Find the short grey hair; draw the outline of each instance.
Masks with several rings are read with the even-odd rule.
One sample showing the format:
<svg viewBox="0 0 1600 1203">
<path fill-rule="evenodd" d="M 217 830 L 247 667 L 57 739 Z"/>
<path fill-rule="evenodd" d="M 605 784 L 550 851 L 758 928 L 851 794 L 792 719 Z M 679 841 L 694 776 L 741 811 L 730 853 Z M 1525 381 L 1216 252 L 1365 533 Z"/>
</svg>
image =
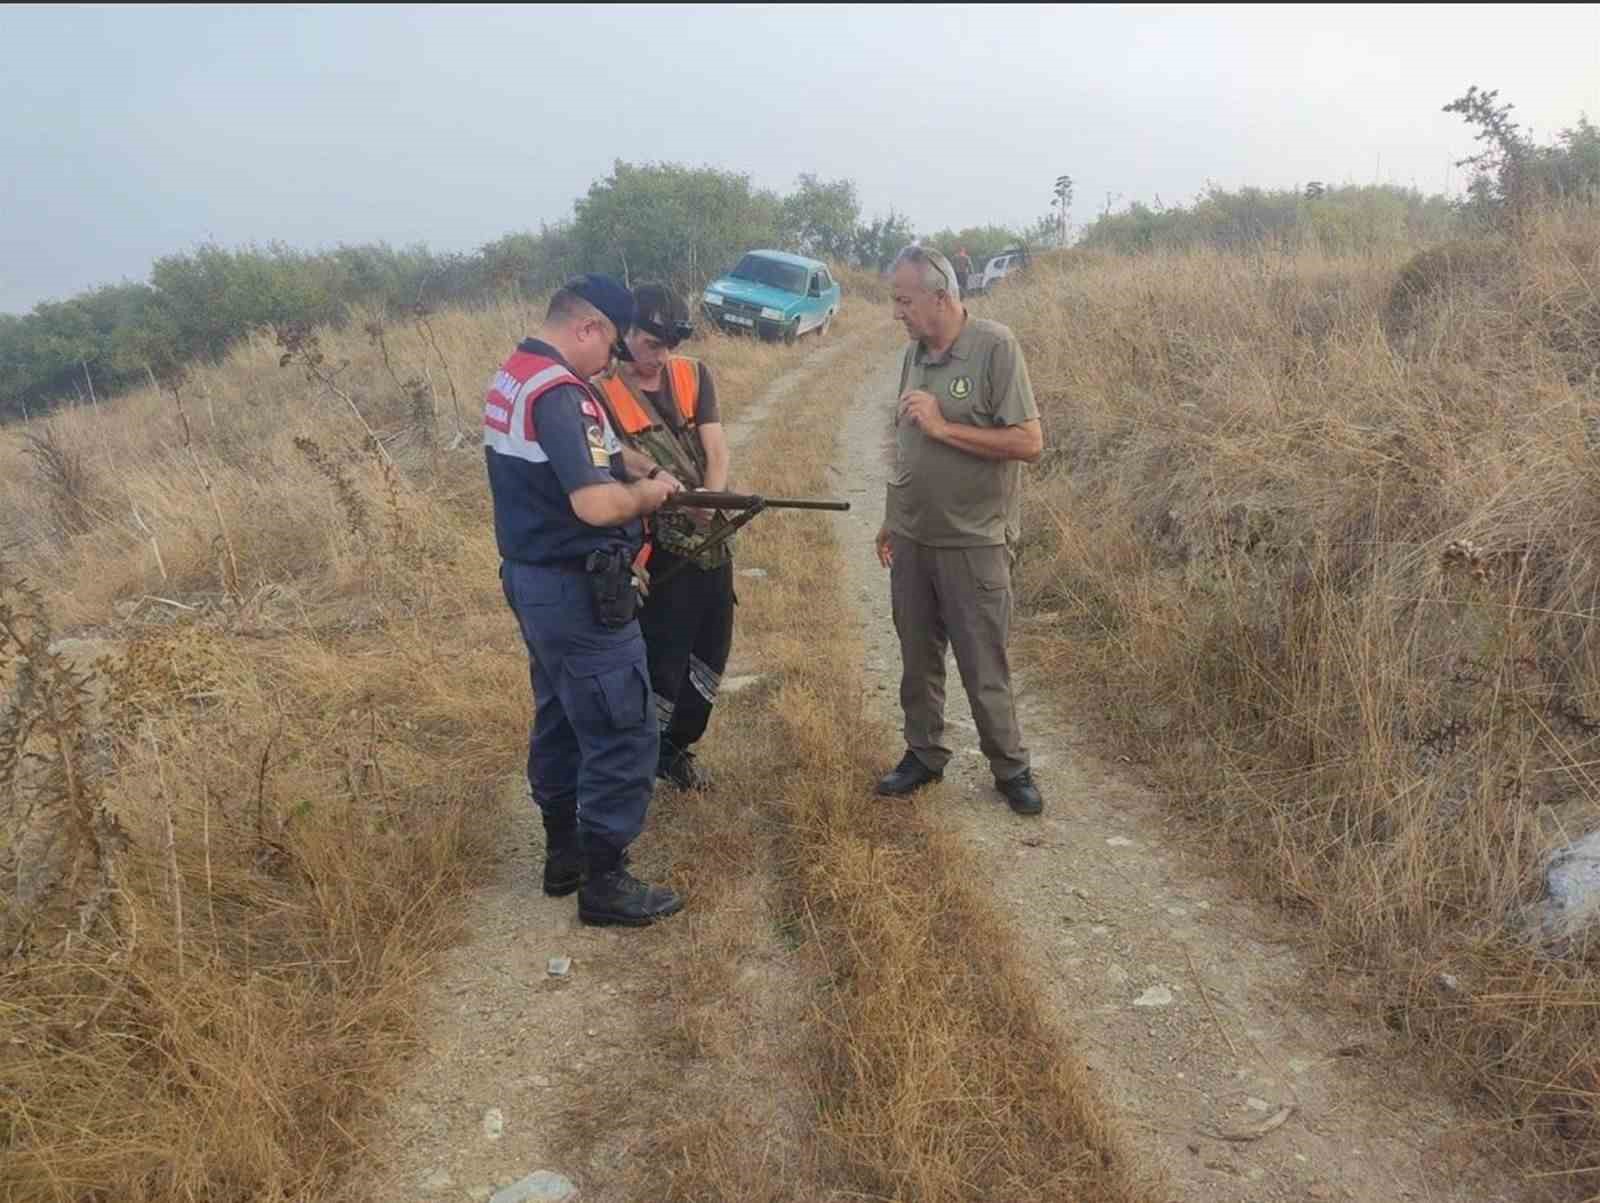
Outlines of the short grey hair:
<svg viewBox="0 0 1600 1203">
<path fill-rule="evenodd" d="M 892 270 L 904 263 L 919 267 L 923 286 L 930 292 L 945 291 L 956 301 L 960 300 L 961 293 L 957 275 L 951 263 L 941 252 L 934 248 L 913 244 L 904 248 L 896 257 Z"/>
</svg>

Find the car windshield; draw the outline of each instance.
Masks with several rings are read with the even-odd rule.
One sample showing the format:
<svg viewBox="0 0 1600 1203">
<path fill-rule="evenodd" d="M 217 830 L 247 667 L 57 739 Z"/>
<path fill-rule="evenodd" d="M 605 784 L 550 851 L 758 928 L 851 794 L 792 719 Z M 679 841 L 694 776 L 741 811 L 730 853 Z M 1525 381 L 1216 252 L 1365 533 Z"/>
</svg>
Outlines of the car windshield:
<svg viewBox="0 0 1600 1203">
<path fill-rule="evenodd" d="M 802 294 L 806 293 L 807 273 L 806 268 L 748 253 L 728 275 L 733 278 L 769 286 L 791 293 Z"/>
</svg>

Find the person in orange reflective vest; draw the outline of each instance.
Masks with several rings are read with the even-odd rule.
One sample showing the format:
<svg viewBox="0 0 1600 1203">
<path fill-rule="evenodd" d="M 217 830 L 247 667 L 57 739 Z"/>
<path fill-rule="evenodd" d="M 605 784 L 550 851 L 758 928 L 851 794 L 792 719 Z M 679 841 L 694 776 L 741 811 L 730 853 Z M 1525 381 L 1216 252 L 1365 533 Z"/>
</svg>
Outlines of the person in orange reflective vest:
<svg viewBox="0 0 1600 1203">
<path fill-rule="evenodd" d="M 681 789 L 704 789 L 711 781 L 692 751 L 706 729 L 731 649 L 734 599 L 731 541 L 709 551 L 695 551 L 707 523 L 705 511 L 660 511 L 653 520 L 650 574 L 658 579 L 687 559 L 688 565 L 650 592 L 639 614 L 661 731 L 657 777 Z M 702 362 L 672 352 L 692 331 L 684 301 L 662 285 L 646 285 L 635 289 L 636 316 L 625 342 L 633 361 L 618 361 L 609 372 L 592 382 L 636 467 L 658 468 L 685 487 L 721 491 L 727 488 L 730 460 L 711 374 Z"/>
</svg>

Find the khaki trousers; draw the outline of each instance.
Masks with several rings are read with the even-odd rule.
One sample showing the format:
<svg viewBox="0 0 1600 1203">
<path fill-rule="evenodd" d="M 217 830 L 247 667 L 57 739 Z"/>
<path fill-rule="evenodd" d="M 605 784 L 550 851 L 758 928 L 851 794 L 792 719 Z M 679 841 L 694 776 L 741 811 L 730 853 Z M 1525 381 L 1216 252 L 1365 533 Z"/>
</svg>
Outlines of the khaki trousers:
<svg viewBox="0 0 1600 1203">
<path fill-rule="evenodd" d="M 1012 696 L 1007 644 L 1013 605 L 1008 548 L 1002 545 L 962 548 L 934 548 L 893 534 L 891 577 L 892 613 L 902 652 L 901 698 L 906 745 L 931 771 L 943 772 L 953 753 L 943 740 L 947 648 L 952 647 L 979 734 L 980 746 L 997 780 L 1010 780 L 1030 768 Z"/>
</svg>

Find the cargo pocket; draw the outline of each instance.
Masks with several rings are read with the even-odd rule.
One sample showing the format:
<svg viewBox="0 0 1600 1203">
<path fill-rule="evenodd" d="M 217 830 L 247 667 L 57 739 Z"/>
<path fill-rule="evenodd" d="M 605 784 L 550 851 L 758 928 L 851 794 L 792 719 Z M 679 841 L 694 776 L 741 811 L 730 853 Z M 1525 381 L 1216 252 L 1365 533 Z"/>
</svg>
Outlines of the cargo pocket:
<svg viewBox="0 0 1600 1203">
<path fill-rule="evenodd" d="M 564 670 L 591 699 L 592 703 L 612 729 L 623 732 L 645 723 L 650 710 L 651 693 L 643 658 L 632 644 L 624 649 L 566 657 Z"/>
<path fill-rule="evenodd" d="M 964 553 L 971 576 L 976 587 L 985 594 L 1009 590 L 1011 585 L 1008 549 L 1002 545 L 965 548 Z"/>
<path fill-rule="evenodd" d="M 977 629 L 987 632 L 985 637 L 993 647 L 1002 649 L 1008 639 L 1013 609 L 1013 599 L 1006 547 L 999 545 L 964 549 L 964 553 L 973 586 L 963 606 L 970 606 L 962 620 L 972 622 Z"/>
</svg>

